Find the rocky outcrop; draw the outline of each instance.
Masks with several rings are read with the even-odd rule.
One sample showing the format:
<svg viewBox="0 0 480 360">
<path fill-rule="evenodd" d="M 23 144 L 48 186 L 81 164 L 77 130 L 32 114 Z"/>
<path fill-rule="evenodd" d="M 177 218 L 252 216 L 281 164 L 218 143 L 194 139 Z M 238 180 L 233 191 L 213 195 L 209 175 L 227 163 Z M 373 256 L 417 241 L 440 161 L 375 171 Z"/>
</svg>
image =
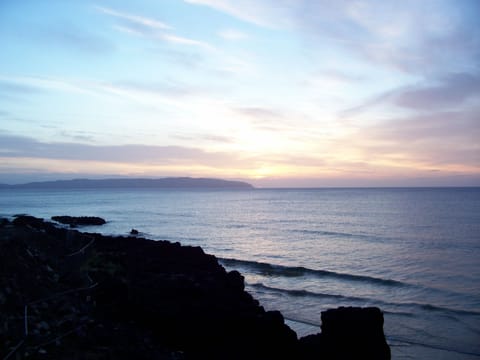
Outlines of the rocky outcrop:
<svg viewBox="0 0 480 360">
<path fill-rule="evenodd" d="M 88 266 L 92 277 L 101 284 L 95 291 L 98 315 L 121 319 L 126 316 L 141 326 L 152 330 L 161 342 L 174 349 L 180 350 L 191 358 L 218 359 L 253 359 L 278 358 L 286 354 L 294 355 L 297 343 L 296 334 L 284 324 L 282 314 L 275 312 L 266 312 L 244 289 L 243 277 L 237 271 L 227 272 L 218 263 L 214 256 L 206 254 L 198 247 L 182 246 L 178 243 L 131 238 L 113 238 L 97 237 L 96 246 L 97 255 L 91 259 Z M 276 344 L 280 341 L 282 346 Z"/>
<path fill-rule="evenodd" d="M 71 226 L 69 227 L 75 227 L 83 225 L 102 225 L 106 223 L 106 222 L 103 218 L 91 216 L 82 216 L 78 217 L 68 216 L 53 216 L 51 219 L 62 224 L 66 224 Z"/>
<path fill-rule="evenodd" d="M 320 334 L 312 335 L 300 339 L 301 346 L 304 352 L 305 359 L 314 357 L 325 359 L 345 360 L 350 359 L 368 359 L 373 360 L 390 359 L 390 348 L 386 342 L 383 330 L 383 315 L 379 308 L 373 307 L 364 308 L 354 307 L 341 307 L 336 309 L 332 309 L 322 312 L 321 317 L 322 325 Z"/>
<path fill-rule="evenodd" d="M 383 318 L 379 309 L 339 309 L 322 313 L 322 334 L 297 340 L 297 336 L 284 322 L 282 314 L 276 311 L 267 311 L 244 290 L 244 277 L 237 271 L 227 272 L 212 255 L 205 254 L 202 249 L 163 241 L 153 241 L 137 237 L 111 237 L 59 228 L 50 223 L 31 217 L 19 216 L 12 222 L 0 221 L 0 342 L 6 346 L 0 350 L 2 358 L 14 353 L 19 357 L 63 359 L 270 359 L 327 359 L 360 358 L 361 353 L 372 359 L 389 359 L 382 328 Z M 345 357 L 349 354 L 344 347 L 355 347 L 355 356 Z"/>
</svg>

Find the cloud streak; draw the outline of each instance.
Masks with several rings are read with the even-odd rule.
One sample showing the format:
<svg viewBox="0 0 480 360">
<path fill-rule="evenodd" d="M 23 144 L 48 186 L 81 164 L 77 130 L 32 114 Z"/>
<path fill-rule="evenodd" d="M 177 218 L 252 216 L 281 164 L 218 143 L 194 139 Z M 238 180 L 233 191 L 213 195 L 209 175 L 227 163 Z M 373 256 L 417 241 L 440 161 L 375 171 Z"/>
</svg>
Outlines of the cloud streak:
<svg viewBox="0 0 480 360">
<path fill-rule="evenodd" d="M 96 9 L 102 13 L 112 16 L 125 21 L 128 26 L 134 28 L 140 29 L 144 31 L 148 29 L 167 30 L 173 29 L 172 27 L 165 23 L 151 18 L 135 15 L 121 12 L 110 8 L 99 6 L 95 6 Z"/>
<path fill-rule="evenodd" d="M 480 75 L 464 73 L 455 73 L 442 78 L 439 83 L 435 85 L 423 86 L 416 88 L 406 89 L 397 93 L 394 97 L 394 103 L 399 106 L 417 110 L 426 110 L 442 108 L 461 105 L 470 98 L 475 97 L 480 97 Z"/>
<path fill-rule="evenodd" d="M 197 47 L 209 50 L 214 50 L 214 47 L 205 42 L 177 35 L 173 33 L 173 27 L 161 21 L 148 17 L 122 12 L 109 8 L 99 6 L 95 6 L 97 11 L 115 18 L 119 21 L 119 24 L 115 26 L 118 30 L 146 37 L 155 40 L 161 40 L 173 44 Z"/>
<path fill-rule="evenodd" d="M 187 3 L 206 6 L 257 26 L 286 29 L 301 29 L 310 42 L 322 41 L 344 49 L 368 62 L 382 65 L 406 72 L 420 74 L 441 72 L 455 63 L 461 66 L 478 66 L 480 62 L 480 28 L 475 25 L 480 15 L 480 2 L 473 0 L 466 0 L 460 8 L 455 2 L 443 0 L 424 0 L 420 4 L 416 1 L 371 1 L 367 2 L 340 0 L 333 2 L 329 0 L 310 1 L 268 0 L 259 1 L 245 0 L 185 0 Z"/>
<path fill-rule="evenodd" d="M 460 108 L 471 99 L 475 100 L 480 100 L 480 74 L 464 73 L 451 73 L 438 78 L 412 85 L 403 86 L 386 91 L 371 98 L 358 105 L 343 110 L 339 112 L 339 117 L 351 117 L 372 109 L 377 106 L 392 104 L 404 109 L 427 112 L 435 112 L 439 110 L 454 108 Z"/>
<path fill-rule="evenodd" d="M 37 38 L 41 38 L 47 45 L 56 44 L 60 47 L 77 51 L 85 54 L 102 55 L 111 54 L 116 48 L 113 43 L 102 36 L 92 33 L 85 29 L 77 27 L 71 24 L 61 23 L 44 28 L 41 28 L 34 36 Z"/>
<path fill-rule="evenodd" d="M 202 141 L 214 143 L 226 144 L 230 144 L 234 142 L 235 141 L 234 137 L 221 135 L 209 134 L 178 134 L 171 136 L 174 138 L 179 140 L 193 142 L 191 141 L 199 142 L 197 141 Z"/>
<path fill-rule="evenodd" d="M 232 160 L 232 154 L 208 152 L 197 148 L 177 146 L 153 146 L 132 144 L 126 145 L 92 145 L 77 143 L 49 143 L 43 142 L 26 137 L 4 134 L 0 136 L 0 157 L 15 158 L 32 158 L 66 160 L 127 163 L 139 164 L 137 163 L 164 165 L 182 163 L 192 163 L 199 165 L 218 166 Z"/>
<path fill-rule="evenodd" d="M 480 136 L 480 126 L 478 122 L 478 107 L 474 107 L 466 111 L 439 111 L 428 114 L 418 115 L 402 118 L 390 119 L 381 124 L 362 128 L 350 139 L 350 143 L 343 144 L 344 148 L 354 148 L 365 160 L 373 163 L 377 161 L 389 163 L 393 165 L 406 166 L 412 169 L 425 168 L 434 169 L 440 167 L 446 171 L 455 169 L 476 172 L 480 172 L 480 145 L 477 140 Z"/>
<path fill-rule="evenodd" d="M 0 93 L 4 95 L 10 95 L 15 94 L 24 95 L 28 95 L 41 93 L 44 90 L 40 87 L 29 84 L 22 83 L 17 81 L 13 81 L 0 78 Z"/>
<path fill-rule="evenodd" d="M 247 22 L 260 26 L 273 28 L 286 25 L 284 22 L 289 18 L 281 13 L 289 10 L 285 0 L 276 0 L 274 3 L 268 0 L 264 1 L 248 0 L 239 0 L 235 1 L 227 0 L 185 0 L 185 2 L 194 5 L 198 5 L 207 6 L 221 12 L 223 12 L 241 20 Z"/>
</svg>

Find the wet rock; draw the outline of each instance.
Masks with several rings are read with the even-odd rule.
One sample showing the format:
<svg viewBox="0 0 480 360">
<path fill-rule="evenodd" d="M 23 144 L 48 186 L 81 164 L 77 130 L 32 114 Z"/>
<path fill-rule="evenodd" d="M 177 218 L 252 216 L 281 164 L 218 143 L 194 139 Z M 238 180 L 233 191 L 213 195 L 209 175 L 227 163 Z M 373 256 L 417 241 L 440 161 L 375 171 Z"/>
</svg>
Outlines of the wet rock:
<svg viewBox="0 0 480 360">
<path fill-rule="evenodd" d="M 106 222 L 103 218 L 91 216 L 82 216 L 78 217 L 68 216 L 53 216 L 51 219 L 62 224 L 70 225 L 72 227 L 80 226 L 85 225 L 102 225 L 106 223 Z"/>
</svg>

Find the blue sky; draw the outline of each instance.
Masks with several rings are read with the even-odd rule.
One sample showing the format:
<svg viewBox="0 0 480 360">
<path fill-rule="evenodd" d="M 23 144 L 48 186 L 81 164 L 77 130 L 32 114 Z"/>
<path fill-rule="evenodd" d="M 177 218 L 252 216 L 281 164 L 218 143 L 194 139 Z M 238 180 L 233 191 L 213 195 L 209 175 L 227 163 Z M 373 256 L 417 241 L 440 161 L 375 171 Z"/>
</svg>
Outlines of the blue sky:
<svg viewBox="0 0 480 360">
<path fill-rule="evenodd" d="M 59 178 L 128 176 L 151 177 L 176 176 L 215 177 L 246 180 L 258 186 L 337 186 L 480 185 L 480 2 L 475 0 L 355 1 L 228 0 L 58 1 L 1 1 L 0 7 L 0 182 L 8 183 Z"/>
</svg>

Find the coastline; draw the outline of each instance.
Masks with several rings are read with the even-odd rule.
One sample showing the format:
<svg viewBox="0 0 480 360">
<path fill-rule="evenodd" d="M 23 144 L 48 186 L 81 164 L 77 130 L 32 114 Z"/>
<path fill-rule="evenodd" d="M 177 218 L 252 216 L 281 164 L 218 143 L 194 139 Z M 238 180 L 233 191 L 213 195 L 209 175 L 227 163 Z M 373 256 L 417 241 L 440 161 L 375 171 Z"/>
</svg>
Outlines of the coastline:
<svg viewBox="0 0 480 360">
<path fill-rule="evenodd" d="M 63 228 L 37 218 L 20 216 L 13 221 L 1 220 L 2 266 L 5 294 L 1 294 L 2 323 L 4 330 L 0 335 L 8 350 L 23 355 L 56 358 L 68 358 L 72 352 L 84 354 L 86 358 L 150 358 L 173 359 L 230 358 L 234 359 L 297 358 L 303 359 L 324 358 L 349 358 L 350 354 L 360 357 L 362 351 L 368 358 L 387 359 L 391 355 L 383 333 L 383 316 L 378 308 L 344 308 L 322 312 L 322 333 L 298 339 L 296 334 L 287 326 L 281 312 L 267 311 L 244 289 L 244 277 L 236 271 L 226 272 L 213 255 L 205 254 L 200 247 L 184 246 L 166 241 L 154 241 L 135 236 L 115 237 Z"/>
</svg>

